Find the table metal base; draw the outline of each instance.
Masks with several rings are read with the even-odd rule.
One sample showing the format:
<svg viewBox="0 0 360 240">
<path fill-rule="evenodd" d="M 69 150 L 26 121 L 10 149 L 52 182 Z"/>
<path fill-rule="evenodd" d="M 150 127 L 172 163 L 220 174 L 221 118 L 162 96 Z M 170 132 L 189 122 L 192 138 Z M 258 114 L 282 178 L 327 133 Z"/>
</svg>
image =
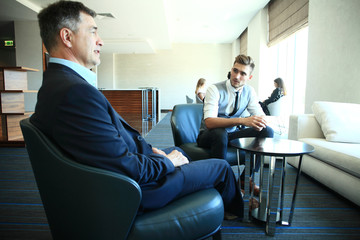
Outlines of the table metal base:
<svg viewBox="0 0 360 240">
<path fill-rule="evenodd" d="M 244 221 L 249 222 L 253 218 L 266 222 L 266 234 L 271 235 L 275 234 L 276 223 L 278 222 L 282 225 L 289 226 L 291 225 L 295 204 L 297 188 L 300 174 L 301 172 L 301 168 L 302 154 L 300 157 L 297 175 L 293 195 L 289 217 L 288 221 L 283 221 L 284 188 L 286 172 L 286 157 L 270 157 L 268 172 L 264 173 L 264 155 L 246 153 L 245 164 L 245 182 L 244 186 L 245 190 L 244 199 Z M 255 175 L 255 166 L 260 164 L 259 175 L 259 188 L 260 192 L 259 197 L 254 197 Z M 250 213 L 249 208 L 249 201 L 252 197 L 259 201 L 259 208 L 255 208 Z M 250 190 L 249 184 L 250 186 L 249 179 L 254 179 L 253 183 Z"/>
</svg>

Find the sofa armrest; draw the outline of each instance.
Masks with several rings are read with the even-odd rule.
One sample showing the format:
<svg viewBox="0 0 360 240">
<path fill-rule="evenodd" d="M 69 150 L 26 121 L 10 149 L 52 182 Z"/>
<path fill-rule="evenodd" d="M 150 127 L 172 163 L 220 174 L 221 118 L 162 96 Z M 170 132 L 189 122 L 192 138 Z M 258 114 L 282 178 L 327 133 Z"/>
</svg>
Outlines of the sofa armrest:
<svg viewBox="0 0 360 240">
<path fill-rule="evenodd" d="M 314 114 L 300 114 L 298 115 L 290 115 L 289 126 L 289 131 L 288 138 L 292 140 L 297 140 L 303 138 L 325 138 L 325 137 L 317 120 L 316 119 Z"/>
</svg>

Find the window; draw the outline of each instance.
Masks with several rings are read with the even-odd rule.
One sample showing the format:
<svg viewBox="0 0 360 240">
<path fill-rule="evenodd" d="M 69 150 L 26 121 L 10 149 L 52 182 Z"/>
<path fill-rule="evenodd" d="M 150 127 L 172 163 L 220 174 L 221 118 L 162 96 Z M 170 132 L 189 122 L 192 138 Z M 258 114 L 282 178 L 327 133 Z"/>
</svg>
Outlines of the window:
<svg viewBox="0 0 360 240">
<path fill-rule="evenodd" d="M 273 79 L 280 77 L 284 80 L 287 90 L 287 97 L 289 101 L 290 111 L 289 113 L 297 114 L 304 113 L 305 109 L 305 94 L 306 82 L 307 66 L 308 32 L 308 27 L 305 27 L 272 47 L 270 47 L 270 58 L 271 60 L 270 75 Z M 273 81 L 267 81 L 265 85 L 266 89 L 274 89 Z"/>
</svg>

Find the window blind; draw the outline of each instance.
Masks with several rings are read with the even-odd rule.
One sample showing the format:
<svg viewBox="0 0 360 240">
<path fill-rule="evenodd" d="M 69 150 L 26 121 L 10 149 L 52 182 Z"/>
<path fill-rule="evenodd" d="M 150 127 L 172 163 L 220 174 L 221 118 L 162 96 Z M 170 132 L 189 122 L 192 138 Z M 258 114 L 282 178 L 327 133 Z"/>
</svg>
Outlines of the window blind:
<svg viewBox="0 0 360 240">
<path fill-rule="evenodd" d="M 269 29 L 269 40 L 268 45 L 271 46 L 275 44 L 294 33 L 300 29 L 308 25 L 308 16 L 309 0 L 271 0 L 268 5 Z"/>
</svg>

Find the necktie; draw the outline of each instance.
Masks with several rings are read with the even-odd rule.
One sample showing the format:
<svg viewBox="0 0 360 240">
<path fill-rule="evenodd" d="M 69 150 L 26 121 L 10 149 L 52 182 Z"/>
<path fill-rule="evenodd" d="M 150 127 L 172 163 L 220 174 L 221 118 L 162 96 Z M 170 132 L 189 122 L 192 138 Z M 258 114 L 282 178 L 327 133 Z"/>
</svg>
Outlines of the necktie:
<svg viewBox="0 0 360 240">
<path fill-rule="evenodd" d="M 239 92 L 236 92 L 235 101 L 234 109 L 233 109 L 232 114 L 231 112 L 229 116 L 233 116 L 238 110 L 238 98 Z"/>
</svg>

